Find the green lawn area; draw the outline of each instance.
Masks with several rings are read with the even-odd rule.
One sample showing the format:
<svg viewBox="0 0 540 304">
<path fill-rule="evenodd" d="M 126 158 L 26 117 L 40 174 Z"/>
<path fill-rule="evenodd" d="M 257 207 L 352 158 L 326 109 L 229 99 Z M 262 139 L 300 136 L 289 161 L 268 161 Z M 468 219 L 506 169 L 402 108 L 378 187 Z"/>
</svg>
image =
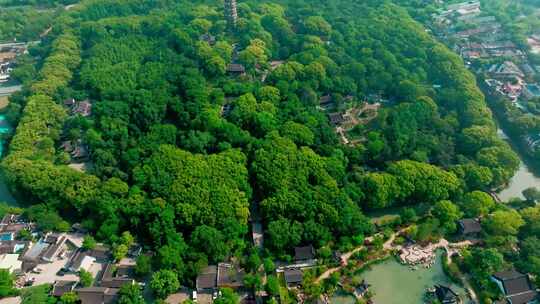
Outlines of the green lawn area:
<svg viewBox="0 0 540 304">
<path fill-rule="evenodd" d="M 41 285 L 25 288 L 21 290 L 22 304 L 41 304 L 56 303 L 55 299 L 49 296 L 49 294 L 51 287 L 50 283 Z"/>
</svg>

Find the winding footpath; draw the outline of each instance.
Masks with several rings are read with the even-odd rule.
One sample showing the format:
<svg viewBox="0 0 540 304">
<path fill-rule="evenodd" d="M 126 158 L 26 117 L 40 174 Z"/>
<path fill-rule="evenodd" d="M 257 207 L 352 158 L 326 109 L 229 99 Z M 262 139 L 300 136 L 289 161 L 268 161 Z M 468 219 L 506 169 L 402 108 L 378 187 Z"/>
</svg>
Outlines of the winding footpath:
<svg viewBox="0 0 540 304">
<path fill-rule="evenodd" d="M 367 247 L 362 245 L 346 253 L 342 254 L 340 258 L 342 262 L 342 265 L 328 269 L 318 277 L 315 281 L 317 283 L 329 277 L 333 273 L 347 266 L 352 255 Z M 383 245 L 383 250 L 389 250 L 394 249 L 392 244 L 397 236 L 398 235 L 408 229 L 409 227 L 400 229 L 399 231 L 393 233 L 390 237 Z M 365 239 L 365 241 L 372 242 L 375 237 L 371 236 Z"/>
</svg>

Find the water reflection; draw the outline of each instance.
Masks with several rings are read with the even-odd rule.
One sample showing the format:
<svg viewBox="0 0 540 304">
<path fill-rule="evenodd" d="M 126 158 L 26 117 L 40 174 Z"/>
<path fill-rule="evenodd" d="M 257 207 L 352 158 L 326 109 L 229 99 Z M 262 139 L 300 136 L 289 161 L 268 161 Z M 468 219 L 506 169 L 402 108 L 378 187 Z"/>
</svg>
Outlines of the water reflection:
<svg viewBox="0 0 540 304">
<path fill-rule="evenodd" d="M 507 201 L 512 198 L 519 198 L 523 199 L 522 191 L 528 188 L 533 187 L 540 188 L 540 176 L 533 171 L 519 151 L 514 147 L 513 148 L 518 154 L 521 161 L 519 169 L 511 180 L 506 188 L 499 193 L 499 197 L 504 201 Z M 499 137 L 505 140 L 510 141 L 509 137 L 506 135 L 502 129 L 498 129 L 498 133 Z"/>
</svg>

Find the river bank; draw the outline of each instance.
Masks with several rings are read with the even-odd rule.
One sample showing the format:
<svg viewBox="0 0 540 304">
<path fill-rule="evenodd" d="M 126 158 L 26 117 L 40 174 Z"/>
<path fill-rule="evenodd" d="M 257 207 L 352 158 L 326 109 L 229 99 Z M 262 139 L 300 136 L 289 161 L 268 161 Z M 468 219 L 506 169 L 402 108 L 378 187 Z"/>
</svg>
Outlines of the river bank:
<svg viewBox="0 0 540 304">
<path fill-rule="evenodd" d="M 3 137 L 13 131 L 13 127 L 9 123 L 6 118 L 5 114 L 0 114 L 0 159 L 4 156 L 6 147 Z M 5 202 L 11 206 L 19 206 L 16 199 L 14 197 L 10 192 L 2 174 L 0 173 L 0 202 Z M 0 109 L 2 112 L 8 104 L 7 100 L 10 95 L 22 89 L 22 85 L 12 85 L 2 84 L 0 87 L 0 101 L 3 99 L 5 102 L 4 107 Z"/>
<path fill-rule="evenodd" d="M 505 130 L 505 124 L 501 122 L 501 118 L 494 109 L 491 110 L 495 113 L 496 121 L 498 126 L 497 135 L 502 139 L 509 143 L 512 149 L 520 158 L 520 164 L 518 170 L 506 186 L 497 193 L 498 197 L 503 201 L 507 201 L 514 198 L 525 199 L 522 193 L 525 189 L 533 187 L 540 189 L 540 164 L 529 155 L 525 150 L 524 144 L 517 139 L 510 136 L 508 134 Z"/>
</svg>

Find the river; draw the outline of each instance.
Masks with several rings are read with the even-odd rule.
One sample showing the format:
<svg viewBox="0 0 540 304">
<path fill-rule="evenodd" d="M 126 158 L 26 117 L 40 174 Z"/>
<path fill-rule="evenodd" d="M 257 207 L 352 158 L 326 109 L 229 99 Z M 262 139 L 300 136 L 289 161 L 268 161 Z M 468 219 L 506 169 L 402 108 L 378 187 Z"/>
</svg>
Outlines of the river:
<svg viewBox="0 0 540 304">
<path fill-rule="evenodd" d="M 518 149 L 513 146 L 514 149 L 519 156 L 521 161 L 519 169 L 509 183 L 507 187 L 498 194 L 502 201 L 507 201 L 512 198 L 519 198 L 523 199 L 522 191 L 526 189 L 531 187 L 535 187 L 540 189 L 540 176 L 531 169 L 531 165 L 527 164 L 526 156 L 522 155 Z M 498 133 L 499 137 L 508 141 L 512 145 L 509 138 L 502 129 L 498 129 Z"/>
</svg>

